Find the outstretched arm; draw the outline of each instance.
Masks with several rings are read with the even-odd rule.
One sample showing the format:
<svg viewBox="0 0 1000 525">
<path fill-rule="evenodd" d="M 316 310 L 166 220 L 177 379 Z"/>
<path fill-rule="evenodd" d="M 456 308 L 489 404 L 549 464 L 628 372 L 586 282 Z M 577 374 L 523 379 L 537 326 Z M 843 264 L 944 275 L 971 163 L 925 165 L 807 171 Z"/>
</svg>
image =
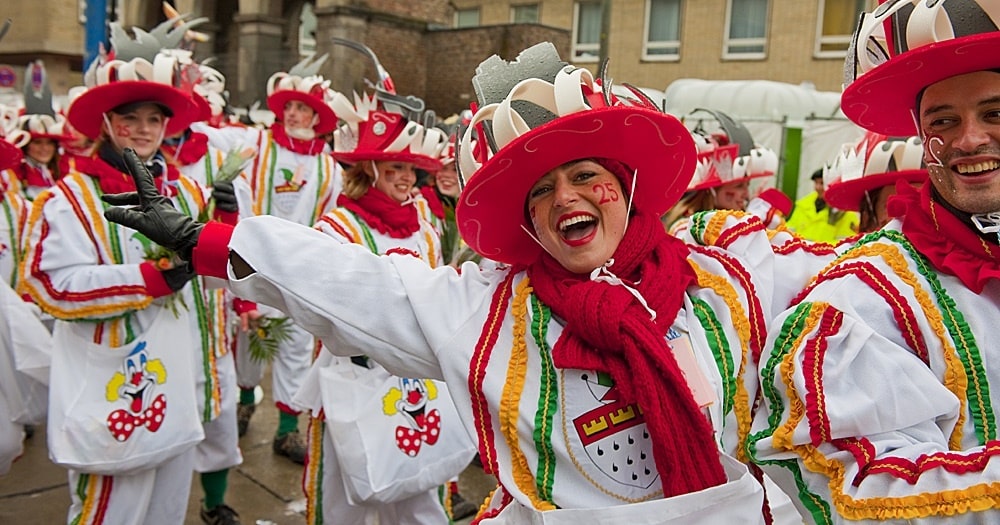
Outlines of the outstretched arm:
<svg viewBox="0 0 1000 525">
<path fill-rule="evenodd" d="M 105 211 L 104 216 L 110 221 L 137 230 L 159 245 L 174 251 L 186 261 L 191 261 L 192 252 L 205 225 L 196 221 L 175 208 L 169 199 L 158 192 L 152 177 L 133 149 L 127 147 L 123 153 L 126 167 L 135 182 L 137 191 L 129 193 L 105 195 L 101 199 L 114 206 Z"/>
</svg>

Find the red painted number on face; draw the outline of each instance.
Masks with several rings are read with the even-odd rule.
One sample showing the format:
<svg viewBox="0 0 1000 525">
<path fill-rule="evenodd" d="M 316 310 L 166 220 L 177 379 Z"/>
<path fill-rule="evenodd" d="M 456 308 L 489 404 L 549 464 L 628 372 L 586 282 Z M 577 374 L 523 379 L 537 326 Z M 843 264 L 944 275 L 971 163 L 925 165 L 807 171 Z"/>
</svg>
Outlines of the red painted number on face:
<svg viewBox="0 0 1000 525">
<path fill-rule="evenodd" d="M 131 131 L 128 126 L 119 124 L 115 126 L 115 132 L 116 136 L 126 138 L 131 136 Z"/>
<path fill-rule="evenodd" d="M 600 194 L 599 204 L 603 204 L 611 202 L 617 202 L 620 197 L 612 182 L 604 182 L 606 183 L 595 184 L 592 188 L 592 192 Z"/>
</svg>

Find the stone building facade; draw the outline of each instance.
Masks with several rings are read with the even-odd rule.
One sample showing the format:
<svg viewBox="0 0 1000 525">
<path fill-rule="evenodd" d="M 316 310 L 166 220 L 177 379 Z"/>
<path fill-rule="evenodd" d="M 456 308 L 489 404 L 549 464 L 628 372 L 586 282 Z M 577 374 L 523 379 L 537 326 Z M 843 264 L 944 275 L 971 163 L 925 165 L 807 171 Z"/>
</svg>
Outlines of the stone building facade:
<svg viewBox="0 0 1000 525">
<path fill-rule="evenodd" d="M 172 0 L 177 11 L 211 20 L 198 29 L 210 35 L 212 41 L 196 46 L 196 57 L 215 59 L 214 66 L 225 74 L 233 105 L 246 106 L 265 97 L 266 79 L 274 72 L 288 69 L 308 50 L 330 54 L 321 71 L 342 92 L 366 89 L 360 78 L 375 78 L 374 68 L 359 52 L 331 43 L 331 37 L 347 38 L 368 44 L 392 76 L 399 93 L 419 96 L 442 117 L 466 108 L 474 98 L 470 82 L 476 64 L 494 53 L 510 60 L 521 49 L 539 41 L 552 41 L 565 58 L 596 71 L 596 55 L 577 54 L 582 33 L 580 25 L 590 14 L 591 31 L 595 6 L 610 12 L 605 50 L 613 79 L 662 90 L 676 78 L 735 79 L 768 79 L 797 84 L 805 82 L 827 91 L 840 89 L 843 52 L 825 51 L 819 42 L 835 12 L 842 20 L 854 20 L 859 9 L 870 8 L 873 0 L 513 0 Z M 49 71 L 53 93 L 60 94 L 81 82 L 84 50 L 80 3 L 63 0 L 5 0 L 0 16 L 13 19 L 13 27 L 0 45 L 0 68 L 7 65 L 20 77 L 29 60 L 43 58 Z M 753 9 L 765 25 L 760 54 L 729 54 L 727 32 L 740 25 L 739 10 Z M 164 19 L 159 0 L 109 0 L 116 18 L 126 26 L 151 27 Z M 649 56 L 649 28 L 663 21 L 654 15 L 665 11 L 676 17 L 676 55 Z M 314 24 L 314 31 L 306 35 L 300 28 Z M 526 23 L 512 22 L 527 15 Z"/>
</svg>

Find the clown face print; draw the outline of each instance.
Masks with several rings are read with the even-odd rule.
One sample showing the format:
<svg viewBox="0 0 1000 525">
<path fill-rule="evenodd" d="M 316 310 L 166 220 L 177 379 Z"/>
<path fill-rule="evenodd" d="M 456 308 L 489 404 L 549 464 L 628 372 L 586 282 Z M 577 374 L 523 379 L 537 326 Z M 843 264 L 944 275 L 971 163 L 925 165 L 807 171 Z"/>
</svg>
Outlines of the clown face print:
<svg viewBox="0 0 1000 525">
<path fill-rule="evenodd" d="M 106 398 L 109 403 L 125 406 L 111 412 L 107 418 L 107 427 L 117 442 L 127 441 L 134 432 L 144 427 L 148 432 L 156 432 L 162 424 L 165 416 L 167 401 L 164 393 L 156 394 L 156 386 L 166 382 L 166 370 L 160 359 L 150 359 L 146 349 L 147 343 L 141 340 L 123 361 L 121 370 L 115 373 L 106 385 Z"/>
<path fill-rule="evenodd" d="M 399 378 L 399 388 L 391 388 L 383 398 L 383 412 L 388 416 L 401 416 L 407 424 L 397 426 L 395 433 L 396 443 L 399 450 L 409 457 L 416 457 L 423 445 L 433 446 L 440 436 L 441 424 L 441 416 L 439 410 L 428 407 L 428 402 L 437 398 L 437 387 L 432 381 L 412 378 Z"/>
</svg>

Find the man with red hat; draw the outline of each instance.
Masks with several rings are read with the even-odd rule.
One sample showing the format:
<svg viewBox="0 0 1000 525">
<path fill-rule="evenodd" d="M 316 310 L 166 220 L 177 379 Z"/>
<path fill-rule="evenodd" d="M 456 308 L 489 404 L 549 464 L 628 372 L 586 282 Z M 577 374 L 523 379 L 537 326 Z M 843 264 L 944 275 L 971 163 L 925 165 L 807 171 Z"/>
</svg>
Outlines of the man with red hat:
<svg viewBox="0 0 1000 525">
<path fill-rule="evenodd" d="M 285 72 L 274 73 L 269 80 L 267 87 L 267 105 L 277 118 L 269 130 L 248 129 L 244 145 L 258 153 L 246 170 L 251 206 L 240 211 L 243 216 L 271 215 L 312 227 L 324 213 L 335 207 L 342 183 L 340 167 L 331 155 L 329 147 L 322 136 L 334 130 L 338 120 L 328 103 L 333 94 L 328 81 L 317 73 L 325 60 L 325 56 L 319 59 L 307 58 Z M 306 446 L 298 427 L 299 411 L 293 407 L 292 398 L 298 390 L 312 362 L 313 339 L 306 331 L 290 322 L 286 337 L 278 341 L 278 350 L 272 364 L 272 394 L 280 417 L 272 444 L 275 453 L 301 465 L 305 462 Z M 262 323 L 267 318 L 281 318 L 285 315 L 273 309 L 237 299 L 234 303 L 245 323 Z M 254 384 L 240 384 L 239 422 L 240 436 L 245 432 L 255 408 Z M 201 127 L 211 140 L 223 134 Z"/>
<path fill-rule="evenodd" d="M 841 254 L 772 325 L 760 364 L 762 404 L 748 442 L 748 452 L 795 500 L 809 523 L 994 523 L 1000 521 L 1000 445 L 999 434 L 1000 345 L 994 335 L 1000 291 L 1000 60 L 1000 2 L 983 0 L 890 0 L 862 18 L 848 57 L 842 109 L 858 125 L 888 136 L 919 135 L 929 178 L 919 190 L 901 181 L 887 207 L 894 219 Z"/>
</svg>

